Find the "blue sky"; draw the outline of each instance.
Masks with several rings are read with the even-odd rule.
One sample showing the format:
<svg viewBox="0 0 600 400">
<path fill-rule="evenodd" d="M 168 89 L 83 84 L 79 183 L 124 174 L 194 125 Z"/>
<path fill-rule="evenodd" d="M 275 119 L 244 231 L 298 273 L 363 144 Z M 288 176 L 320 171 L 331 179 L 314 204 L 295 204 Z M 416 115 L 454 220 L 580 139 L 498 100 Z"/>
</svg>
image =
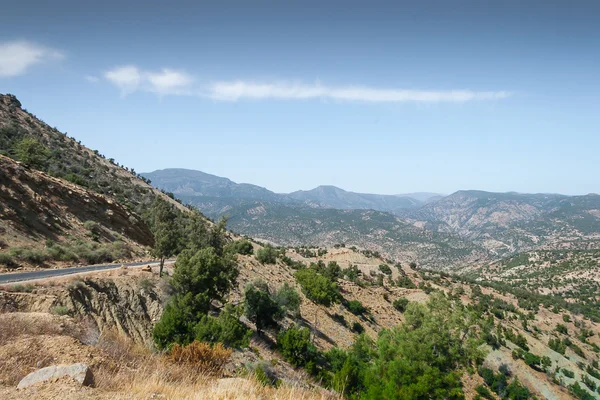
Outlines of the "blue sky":
<svg viewBox="0 0 600 400">
<path fill-rule="evenodd" d="M 331 184 L 353 191 L 390 194 L 419 191 L 449 193 L 461 189 L 578 194 L 599 192 L 600 114 L 600 5 L 591 1 L 542 1 L 296 2 L 198 2 L 105 2 L 59 1 L 15 2 L 3 5 L 0 20 L 0 93 L 14 93 L 28 110 L 99 152 L 139 171 L 176 167 L 195 169 L 284 192 Z"/>
</svg>

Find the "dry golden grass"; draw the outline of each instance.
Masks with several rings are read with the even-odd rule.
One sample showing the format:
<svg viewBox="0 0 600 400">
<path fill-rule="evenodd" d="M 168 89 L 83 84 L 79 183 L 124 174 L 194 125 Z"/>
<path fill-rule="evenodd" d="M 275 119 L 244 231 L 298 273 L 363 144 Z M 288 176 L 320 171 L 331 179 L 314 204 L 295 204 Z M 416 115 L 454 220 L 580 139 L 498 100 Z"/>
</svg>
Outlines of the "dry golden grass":
<svg viewBox="0 0 600 400">
<path fill-rule="evenodd" d="M 283 385 L 276 388 L 265 386 L 253 379 L 229 378 L 228 379 L 212 380 L 205 379 L 194 385 L 182 386 L 159 380 L 153 380 L 141 382 L 135 382 L 132 388 L 132 392 L 141 397 L 147 397 L 159 393 L 168 399 L 213 400 L 232 400 L 253 399 L 276 400 L 341 400 L 342 396 L 323 391 Z"/>
<path fill-rule="evenodd" d="M 232 350 L 225 348 L 222 344 L 218 343 L 213 346 L 201 342 L 195 341 L 185 347 L 178 344 L 174 345 L 166 357 L 168 361 L 175 364 L 184 365 L 205 373 L 219 373 L 227 362 L 232 354 Z"/>
<path fill-rule="evenodd" d="M 151 392 L 165 394 L 161 388 L 169 392 L 198 387 L 203 381 L 213 379 L 221 374 L 223 365 L 230 359 L 231 351 L 218 344 L 213 347 L 205 343 L 195 342 L 187 346 L 175 345 L 167 355 L 156 354 L 146 347 L 134 343 L 130 338 L 115 332 L 107 332 L 102 335 L 97 345 L 108 356 L 106 362 L 95 371 L 96 384 L 99 389 L 116 392 L 126 392 L 141 395 Z M 183 398 L 178 395 L 173 398 Z"/>
<path fill-rule="evenodd" d="M 327 392 L 283 385 L 278 388 L 266 387 L 252 377 L 248 379 L 236 378 L 219 379 L 224 365 L 230 358 L 232 351 L 219 344 L 212 346 L 206 343 L 194 342 L 187 346 L 175 345 L 167 355 L 154 354 L 146 348 L 133 344 L 129 338 L 115 333 L 102 335 L 98 344 L 110 357 L 110 361 L 99 367 L 95 374 L 97 388 L 116 395 L 126 393 L 136 398 L 148 398 L 158 394 L 168 399 L 250 399 L 261 398 L 267 400 L 272 399 L 309 400 L 341 399 L 341 397 Z"/>
<path fill-rule="evenodd" d="M 55 317 L 42 313 L 8 313 L 6 314 L 0 314 L 0 346 L 10 342 L 19 336 L 32 335 L 58 335 L 62 333 L 64 329 L 57 321 L 60 317 Z"/>
<path fill-rule="evenodd" d="M 53 361 L 53 356 L 46 349 L 42 340 L 35 338 L 28 342 L 26 347 L 10 343 L 4 345 L 0 351 L 0 385 L 16 386 L 22 378 L 34 370 L 51 365 Z"/>
</svg>

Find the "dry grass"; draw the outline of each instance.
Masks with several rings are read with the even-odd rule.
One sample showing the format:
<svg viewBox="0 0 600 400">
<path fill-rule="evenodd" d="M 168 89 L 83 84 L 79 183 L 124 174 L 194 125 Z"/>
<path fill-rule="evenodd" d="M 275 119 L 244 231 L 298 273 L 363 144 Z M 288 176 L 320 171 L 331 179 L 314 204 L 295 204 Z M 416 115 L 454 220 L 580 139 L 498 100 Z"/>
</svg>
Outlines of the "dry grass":
<svg viewBox="0 0 600 400">
<path fill-rule="evenodd" d="M 49 315 L 40 313 L 9 313 L 5 314 L 0 314 L 0 346 L 10 342 L 19 336 L 32 335 L 58 335 L 63 333 L 64 328 L 57 321 L 58 317 L 53 317 Z"/>
<path fill-rule="evenodd" d="M 224 365 L 230 358 L 232 351 L 219 344 L 212 346 L 205 343 L 195 342 L 187 346 L 175 345 L 167 355 L 154 354 L 148 349 L 135 344 L 128 338 L 113 332 L 101 336 L 98 346 L 110 356 L 110 362 L 104 364 L 94 371 L 97 388 L 110 393 L 127 393 L 136 398 L 150 398 L 158 394 L 167 399 L 249 399 L 260 398 L 265 399 L 313 400 L 341 399 L 341 397 L 327 392 L 283 385 L 278 388 L 265 387 L 253 377 L 249 379 L 234 378 L 218 379 Z"/>
<path fill-rule="evenodd" d="M 53 357 L 46 349 L 42 340 L 36 337 L 27 343 L 27 348 L 22 346 L 10 343 L 4 345 L 1 351 L 0 362 L 0 384 L 14 386 L 18 384 L 22 378 L 34 370 L 51 365 L 53 361 Z"/>
<path fill-rule="evenodd" d="M 189 366 L 189 368 L 196 369 L 200 372 L 211 374 L 218 374 L 229 359 L 232 353 L 231 349 L 226 349 L 222 344 L 218 343 L 213 346 L 201 342 L 196 341 L 186 346 L 174 345 L 166 358 L 172 363 Z"/>
<path fill-rule="evenodd" d="M 77 392 L 73 398 L 108 399 L 121 398 L 137 398 L 144 399 L 156 397 L 168 399 L 251 399 L 260 398 L 266 400 L 319 400 L 342 399 L 339 395 L 316 389 L 310 389 L 283 384 L 277 388 L 264 386 L 253 375 L 246 378 L 222 378 L 222 368 L 230 358 L 232 351 L 221 346 L 195 342 L 188 346 L 174 346 L 169 354 L 158 354 L 117 331 L 106 331 L 97 336 L 96 328 L 70 318 L 41 313 L 10 313 L 0 315 L 0 393 L 4 393 L 8 398 L 31 399 L 31 393 L 21 393 L 13 389 L 25 375 L 40 368 L 55 364 L 81 362 L 87 363 L 93 371 L 95 379 L 95 388 Z M 45 388 L 49 395 L 62 389 L 61 383 Z M 82 336 L 96 336 L 86 344 L 82 343 Z"/>
<path fill-rule="evenodd" d="M 165 381 L 155 380 L 143 382 L 135 382 L 132 391 L 138 396 L 147 398 L 155 394 L 163 395 L 168 399 L 215 400 L 240 400 L 245 399 L 282 400 L 339 400 L 343 398 L 338 394 L 334 394 L 324 391 L 283 385 L 277 388 L 265 386 L 254 379 L 229 378 L 216 380 L 202 380 L 197 385 L 183 386 L 177 386 Z"/>
<path fill-rule="evenodd" d="M 219 376 L 223 366 L 229 359 L 231 351 L 218 344 L 213 347 L 205 343 L 195 342 L 187 346 L 175 345 L 168 355 L 155 354 L 145 346 L 135 343 L 129 338 L 115 332 L 108 332 L 102 334 L 97 345 L 107 356 L 106 362 L 101 365 L 95 373 L 97 387 L 109 391 L 119 392 L 146 393 L 144 386 L 149 385 L 156 388 L 163 387 L 173 390 L 184 387 L 197 387 L 202 381 L 211 377 Z"/>
</svg>

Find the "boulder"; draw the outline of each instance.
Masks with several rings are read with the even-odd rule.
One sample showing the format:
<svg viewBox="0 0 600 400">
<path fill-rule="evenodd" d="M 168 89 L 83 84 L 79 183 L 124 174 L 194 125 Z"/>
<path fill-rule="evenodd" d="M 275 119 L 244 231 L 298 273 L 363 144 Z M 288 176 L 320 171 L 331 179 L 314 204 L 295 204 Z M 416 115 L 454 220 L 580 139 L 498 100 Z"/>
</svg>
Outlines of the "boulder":
<svg viewBox="0 0 600 400">
<path fill-rule="evenodd" d="M 146 272 L 152 272 L 152 267 L 151 269 L 150 265 L 147 265 L 143 267 L 142 266 L 141 271 Z"/>
<path fill-rule="evenodd" d="M 83 386 L 89 386 L 93 385 L 94 381 L 93 375 L 88 366 L 82 363 L 78 363 L 70 365 L 58 365 L 46 367 L 31 373 L 24 377 L 19 383 L 17 387 L 19 390 L 36 384 L 56 380 L 63 377 L 70 377 Z"/>
</svg>

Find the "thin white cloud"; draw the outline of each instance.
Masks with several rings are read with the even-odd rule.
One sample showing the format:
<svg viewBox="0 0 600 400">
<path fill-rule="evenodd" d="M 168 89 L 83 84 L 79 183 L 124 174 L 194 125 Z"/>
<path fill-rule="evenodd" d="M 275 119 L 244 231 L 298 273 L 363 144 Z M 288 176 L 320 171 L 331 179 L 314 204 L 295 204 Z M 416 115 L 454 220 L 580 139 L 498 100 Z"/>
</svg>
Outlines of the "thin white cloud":
<svg viewBox="0 0 600 400">
<path fill-rule="evenodd" d="M 150 86 L 150 90 L 163 95 L 168 94 L 179 94 L 181 95 L 190 93 L 190 88 L 194 80 L 191 76 L 184 72 L 167 69 L 166 68 L 157 73 L 149 73 L 145 76 Z"/>
<path fill-rule="evenodd" d="M 58 50 L 43 46 L 27 41 L 13 41 L 0 43 L 0 77 L 12 77 L 22 75 L 35 65 L 60 60 L 64 58 L 64 54 Z"/>
<path fill-rule="evenodd" d="M 237 101 L 245 99 L 261 100 L 266 99 L 291 100 L 318 99 L 328 99 L 340 101 L 379 102 L 463 102 L 479 100 L 488 100 L 503 99 L 509 97 L 512 93 L 505 91 L 480 91 L 462 90 L 440 91 L 372 88 L 361 86 L 328 87 L 317 83 L 311 85 L 285 82 L 265 83 L 259 83 L 243 81 L 225 81 L 212 83 L 208 88 L 208 96 L 215 100 L 228 101 Z"/>
<path fill-rule="evenodd" d="M 135 66 L 129 65 L 131 66 L 126 66 L 118 67 L 109 71 L 104 74 L 105 79 L 120 89 L 123 96 L 124 95 L 137 91 L 142 81 L 142 77 L 139 69 Z"/>
<path fill-rule="evenodd" d="M 505 99 L 513 94 L 507 91 L 437 90 L 424 90 L 381 88 L 376 88 L 361 86 L 328 86 L 317 83 L 313 84 L 293 83 L 284 81 L 272 82 L 258 82 L 238 80 L 234 81 L 219 81 L 196 85 L 194 77 L 185 72 L 166 68 L 156 71 L 144 71 L 133 65 L 128 65 L 115 68 L 106 72 L 103 77 L 121 90 L 122 96 L 138 91 L 151 92 L 161 95 L 195 95 L 212 99 L 218 101 L 265 100 L 269 99 L 282 100 L 299 100 L 320 99 L 353 102 L 391 103 L 408 102 L 431 103 L 449 102 L 460 103 L 472 101 L 494 100 Z"/>
<path fill-rule="evenodd" d="M 126 95 L 138 91 L 143 91 L 156 93 L 160 95 L 184 95 L 191 94 L 191 86 L 194 80 L 191 76 L 182 71 L 178 71 L 166 68 L 156 72 L 144 71 L 133 65 L 128 65 L 115 68 L 104 73 L 104 78 L 121 90 L 122 95 Z"/>
<path fill-rule="evenodd" d="M 91 83 L 98 83 L 100 79 L 98 77 L 90 75 L 87 75 L 83 78 L 87 81 Z"/>
</svg>

